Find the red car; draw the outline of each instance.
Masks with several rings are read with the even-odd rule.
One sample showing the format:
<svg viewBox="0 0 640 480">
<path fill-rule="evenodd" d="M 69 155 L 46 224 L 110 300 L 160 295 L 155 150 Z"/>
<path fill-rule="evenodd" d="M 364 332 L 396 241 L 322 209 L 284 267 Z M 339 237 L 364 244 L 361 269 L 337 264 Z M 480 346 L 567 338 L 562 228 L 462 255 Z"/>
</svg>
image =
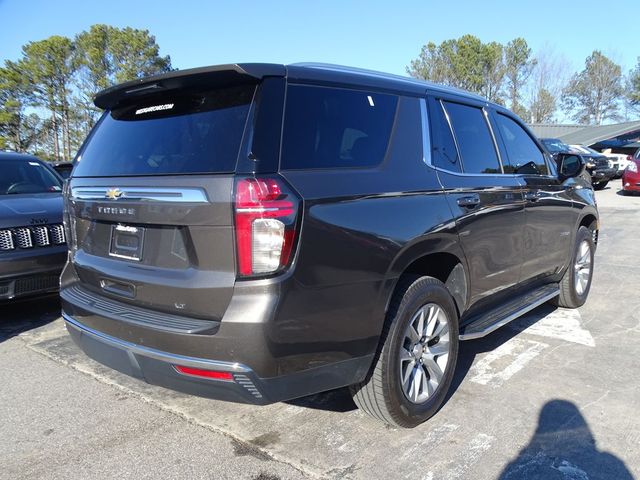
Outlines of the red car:
<svg viewBox="0 0 640 480">
<path fill-rule="evenodd" d="M 625 170 L 622 179 L 623 193 L 636 192 L 640 192 L 640 149 L 638 149 L 634 155 L 630 159 L 631 161 Z"/>
</svg>

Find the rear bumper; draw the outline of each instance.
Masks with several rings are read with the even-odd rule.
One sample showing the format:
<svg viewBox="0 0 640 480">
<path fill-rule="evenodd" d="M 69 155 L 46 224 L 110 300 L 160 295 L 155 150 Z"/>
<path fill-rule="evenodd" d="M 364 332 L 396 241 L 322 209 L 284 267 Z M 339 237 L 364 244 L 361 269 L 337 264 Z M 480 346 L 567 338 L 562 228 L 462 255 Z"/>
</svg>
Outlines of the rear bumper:
<svg viewBox="0 0 640 480">
<path fill-rule="evenodd" d="M 622 178 L 622 186 L 625 191 L 633 191 L 640 192 L 640 174 L 631 173 L 626 170 Z"/>
<path fill-rule="evenodd" d="M 178 355 L 131 343 L 108 335 L 90 328 L 63 312 L 63 317 L 70 335 L 76 344 L 91 358 L 113 369 L 151 384 L 193 395 L 221 400 L 262 405 L 308 395 L 358 382 L 364 378 L 373 360 L 373 356 L 355 358 L 282 376 L 261 379 L 252 369 L 242 363 L 222 361 Z M 197 377 L 180 373 L 175 369 L 176 365 L 220 372 L 228 372 L 231 378 L 224 380 Z"/>
</svg>

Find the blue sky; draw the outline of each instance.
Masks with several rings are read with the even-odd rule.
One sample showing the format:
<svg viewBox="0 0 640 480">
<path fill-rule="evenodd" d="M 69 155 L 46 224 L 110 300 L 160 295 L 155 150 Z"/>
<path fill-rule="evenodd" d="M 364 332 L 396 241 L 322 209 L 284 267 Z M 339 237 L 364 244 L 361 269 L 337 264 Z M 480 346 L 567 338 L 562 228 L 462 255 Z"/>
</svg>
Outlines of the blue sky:
<svg viewBox="0 0 640 480">
<path fill-rule="evenodd" d="M 0 61 L 19 58 L 22 44 L 56 34 L 71 36 L 97 23 L 148 29 L 155 36 L 163 54 L 170 54 L 174 67 L 183 68 L 222 63 L 253 61 L 278 62 L 317 61 L 349 65 L 402 74 L 410 61 L 418 55 L 421 46 L 429 41 L 438 42 L 470 33 L 486 41 L 506 42 L 518 36 L 523 36 L 534 50 L 549 46 L 565 57 L 572 69 L 580 69 L 586 56 L 594 49 L 600 49 L 621 64 L 624 72 L 635 66 L 640 55 L 640 32 L 634 23 L 640 16 L 640 0 L 583 1 L 541 0 L 533 3 L 519 0 L 484 2 L 462 0 L 434 1 L 290 1 L 190 1 L 105 0 L 100 2 L 69 0 L 0 0 Z"/>
</svg>

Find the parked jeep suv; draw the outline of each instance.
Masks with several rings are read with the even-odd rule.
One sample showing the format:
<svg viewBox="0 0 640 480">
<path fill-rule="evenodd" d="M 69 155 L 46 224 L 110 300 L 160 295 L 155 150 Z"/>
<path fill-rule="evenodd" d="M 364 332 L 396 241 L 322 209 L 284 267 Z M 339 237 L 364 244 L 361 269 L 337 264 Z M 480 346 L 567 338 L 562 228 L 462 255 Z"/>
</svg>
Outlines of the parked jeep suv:
<svg viewBox="0 0 640 480">
<path fill-rule="evenodd" d="M 578 155 L 561 155 L 559 169 L 527 128 L 510 111 L 468 93 L 402 77 L 327 65 L 240 64 L 177 71 L 120 85 L 99 93 L 94 103 L 106 111 L 80 150 L 66 193 L 66 220 L 71 241 L 69 261 L 61 278 L 64 319 L 74 340 L 89 356 L 117 370 L 152 383 L 188 393 L 233 401 L 266 404 L 349 385 L 358 406 L 382 421 L 412 428 L 434 414 L 445 398 L 454 373 L 459 341 L 481 337 L 547 300 L 568 308 L 583 305 L 589 292 L 598 222 L 593 190 L 580 176 L 585 167 Z"/>
<path fill-rule="evenodd" d="M 67 258 L 67 248 L 62 220 L 63 215 L 62 180 L 48 164 L 31 155 L 11 152 L 0 152 L 0 310 L 6 301 L 31 296 L 57 293 L 60 274 Z"/>
</svg>

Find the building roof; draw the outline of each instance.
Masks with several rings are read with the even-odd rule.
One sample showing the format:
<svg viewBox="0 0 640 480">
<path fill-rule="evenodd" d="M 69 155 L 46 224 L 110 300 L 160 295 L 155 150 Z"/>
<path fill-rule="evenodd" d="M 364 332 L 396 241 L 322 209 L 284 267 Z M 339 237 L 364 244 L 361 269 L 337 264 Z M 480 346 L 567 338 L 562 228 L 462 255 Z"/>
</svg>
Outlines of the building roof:
<svg viewBox="0 0 640 480">
<path fill-rule="evenodd" d="M 551 124 L 531 124 L 530 127 L 537 136 L 543 138 L 549 137 L 558 138 L 567 144 L 594 145 L 605 141 L 618 139 L 622 140 L 625 138 L 631 140 L 635 137 L 640 137 L 640 121 L 631 121 L 622 123 L 606 125 L 573 125 Z"/>
<path fill-rule="evenodd" d="M 529 126 L 536 136 L 540 138 L 561 138 L 566 135 L 583 129 L 584 125 L 556 124 L 529 124 Z"/>
</svg>

